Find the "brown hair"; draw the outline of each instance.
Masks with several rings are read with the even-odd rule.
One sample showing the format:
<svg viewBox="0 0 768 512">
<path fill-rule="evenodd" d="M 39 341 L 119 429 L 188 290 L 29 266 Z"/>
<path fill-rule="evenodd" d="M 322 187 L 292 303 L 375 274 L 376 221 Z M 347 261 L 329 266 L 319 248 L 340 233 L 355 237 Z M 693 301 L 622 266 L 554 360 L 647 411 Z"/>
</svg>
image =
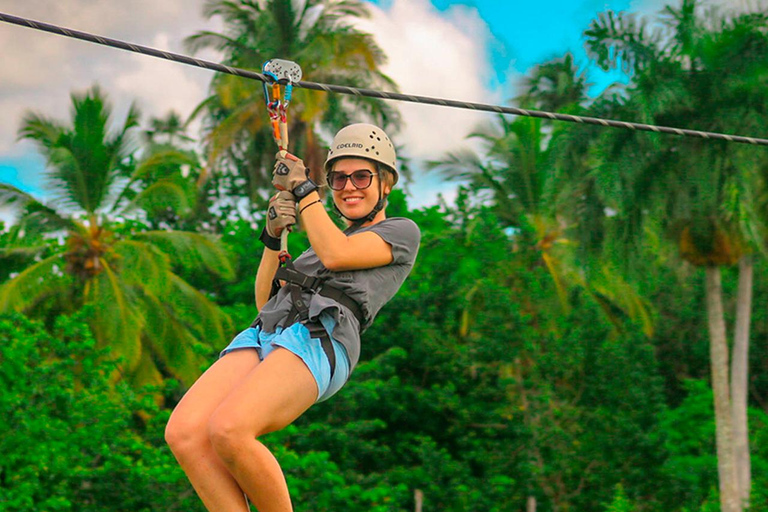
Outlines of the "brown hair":
<svg viewBox="0 0 768 512">
<path fill-rule="evenodd" d="M 394 172 L 389 166 L 382 164 L 378 162 L 374 162 L 382 187 L 382 189 L 389 188 L 390 192 L 394 188 L 395 182 L 395 177 Z"/>
</svg>

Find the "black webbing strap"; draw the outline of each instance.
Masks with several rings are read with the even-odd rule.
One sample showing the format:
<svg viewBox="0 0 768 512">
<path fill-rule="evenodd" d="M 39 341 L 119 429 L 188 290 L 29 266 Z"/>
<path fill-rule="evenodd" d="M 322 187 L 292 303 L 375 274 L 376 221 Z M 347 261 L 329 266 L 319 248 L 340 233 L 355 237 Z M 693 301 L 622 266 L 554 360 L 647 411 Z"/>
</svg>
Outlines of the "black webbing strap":
<svg viewBox="0 0 768 512">
<path fill-rule="evenodd" d="M 364 314 L 358 303 L 341 290 L 329 285 L 325 284 L 317 291 L 321 295 L 330 298 L 343 305 L 349 309 L 357 319 L 361 329 L 363 328 L 364 320 Z"/>
<path fill-rule="evenodd" d="M 318 320 L 314 322 L 309 322 L 304 325 L 309 329 L 310 337 L 320 339 L 321 345 L 329 362 L 331 380 L 333 377 L 335 372 L 336 360 L 335 353 L 330 336 L 324 327 Z"/>
<path fill-rule="evenodd" d="M 275 280 L 282 280 L 287 282 L 296 284 L 305 289 L 310 290 L 315 290 L 322 284 L 323 280 L 320 278 L 307 275 L 295 269 L 290 261 L 278 268 L 275 274 Z"/>
</svg>

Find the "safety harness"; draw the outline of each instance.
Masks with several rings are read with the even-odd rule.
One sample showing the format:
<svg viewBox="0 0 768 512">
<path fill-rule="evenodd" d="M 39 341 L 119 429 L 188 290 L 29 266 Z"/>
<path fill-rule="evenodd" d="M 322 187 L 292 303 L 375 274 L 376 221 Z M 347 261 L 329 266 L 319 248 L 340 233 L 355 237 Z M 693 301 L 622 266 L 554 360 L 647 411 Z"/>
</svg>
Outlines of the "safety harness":
<svg viewBox="0 0 768 512">
<path fill-rule="evenodd" d="M 317 294 L 332 299 L 351 311 L 362 327 L 364 321 L 364 314 L 359 304 L 340 289 L 325 283 L 326 279 L 305 274 L 296 269 L 287 248 L 288 228 L 282 232 L 280 251 L 278 255 L 280 264 L 273 280 L 270 298 L 274 297 L 281 288 L 281 281 L 285 282 L 291 297 L 292 307 L 283 327 L 287 327 L 298 322 L 306 326 L 312 338 L 320 339 L 322 347 L 329 361 L 332 379 L 335 372 L 336 362 L 335 354 L 329 334 L 319 321 L 311 321 L 309 317 L 309 304 L 304 300 L 303 293 Z M 271 80 L 270 84 L 264 83 L 264 95 L 272 127 L 273 137 L 281 152 L 287 152 L 288 142 L 287 117 L 287 108 L 290 101 L 293 82 L 298 82 L 303 74 L 298 64 L 286 60 L 272 59 L 263 64 L 263 73 Z M 257 318 L 253 326 L 261 326 L 261 321 Z M 284 86 L 284 94 L 281 98 L 280 85 Z"/>
<path fill-rule="evenodd" d="M 281 265 L 276 272 L 270 297 L 275 296 L 281 287 L 282 280 L 285 284 L 291 297 L 292 307 L 288 314 L 285 324 L 287 326 L 298 322 L 306 326 L 312 338 L 319 338 L 323 349 L 329 361 L 331 370 L 331 377 L 333 377 L 336 362 L 333 347 L 328 333 L 319 321 L 310 321 L 309 314 L 309 304 L 304 298 L 304 293 L 317 294 L 331 299 L 345 307 L 356 317 L 360 326 L 364 323 L 365 317 L 360 305 L 343 291 L 327 283 L 325 278 L 308 275 L 297 270 L 289 256 L 281 260 Z"/>
</svg>

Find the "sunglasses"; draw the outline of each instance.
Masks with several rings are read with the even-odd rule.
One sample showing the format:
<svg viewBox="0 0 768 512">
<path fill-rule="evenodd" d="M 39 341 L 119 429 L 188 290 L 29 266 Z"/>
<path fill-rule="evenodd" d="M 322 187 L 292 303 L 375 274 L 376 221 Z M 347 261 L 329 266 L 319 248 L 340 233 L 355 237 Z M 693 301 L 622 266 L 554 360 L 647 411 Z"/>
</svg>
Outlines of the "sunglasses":
<svg viewBox="0 0 768 512">
<path fill-rule="evenodd" d="M 372 172 L 369 170 L 362 169 L 352 172 L 350 175 L 335 171 L 328 172 L 328 181 L 330 188 L 337 191 L 341 191 L 346 187 L 346 183 L 349 178 L 355 188 L 359 190 L 366 189 L 371 185 L 373 176 L 378 174 Z"/>
</svg>

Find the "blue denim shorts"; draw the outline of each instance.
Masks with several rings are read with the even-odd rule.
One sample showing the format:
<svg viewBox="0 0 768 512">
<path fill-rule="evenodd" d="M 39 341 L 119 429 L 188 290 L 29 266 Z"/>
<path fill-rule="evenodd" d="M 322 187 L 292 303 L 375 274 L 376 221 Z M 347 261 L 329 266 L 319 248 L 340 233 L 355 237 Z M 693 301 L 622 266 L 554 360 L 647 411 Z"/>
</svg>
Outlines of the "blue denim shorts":
<svg viewBox="0 0 768 512">
<path fill-rule="evenodd" d="M 317 402 L 325 401 L 341 389 L 349 377 L 350 363 L 346 350 L 342 344 L 331 338 L 336 358 L 336 363 L 333 378 L 330 373 L 330 364 L 319 338 L 311 338 L 307 327 L 298 322 L 284 329 L 278 326 L 275 333 L 269 333 L 262 331 L 260 327 L 251 327 L 239 333 L 221 353 L 220 358 L 234 350 L 249 348 L 255 348 L 259 355 L 260 360 L 264 360 L 276 347 L 283 347 L 301 358 L 311 372 L 317 384 L 319 392 Z M 332 333 L 336 323 L 331 316 L 323 314 L 319 318 L 328 333 Z"/>
</svg>

